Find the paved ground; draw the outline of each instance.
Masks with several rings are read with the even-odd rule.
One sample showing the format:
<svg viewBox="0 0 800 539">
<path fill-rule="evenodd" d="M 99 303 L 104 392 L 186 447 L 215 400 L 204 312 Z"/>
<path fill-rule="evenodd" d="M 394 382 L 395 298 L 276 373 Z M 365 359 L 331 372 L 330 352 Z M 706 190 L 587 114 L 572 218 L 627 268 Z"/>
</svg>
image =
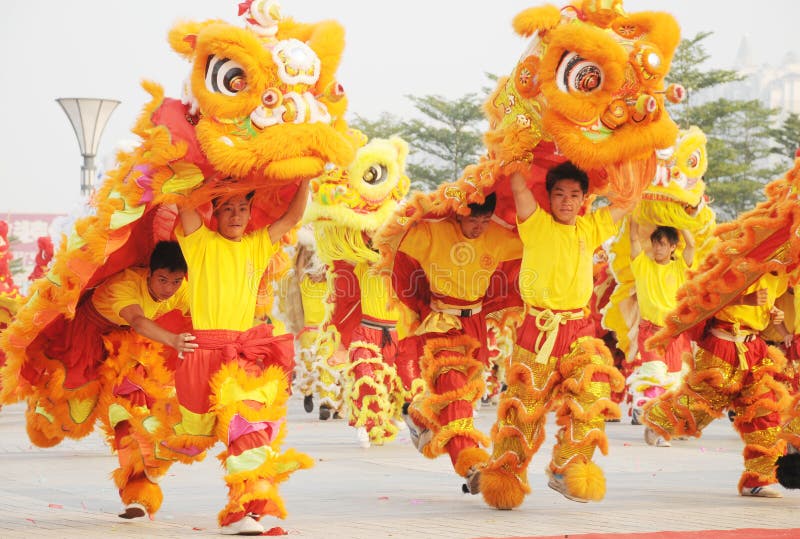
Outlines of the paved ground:
<svg viewBox="0 0 800 539">
<path fill-rule="evenodd" d="M 672 448 L 651 448 L 643 442 L 641 428 L 622 423 L 608 425 L 610 455 L 596 459 L 607 474 L 608 494 L 602 503 L 582 504 L 569 501 L 547 488 L 543 471 L 556 428 L 550 423 L 547 441 L 531 464 L 532 493 L 518 510 L 498 511 L 485 506 L 481 497 L 461 494 L 460 483 L 445 459 L 428 460 L 417 453 L 404 433 L 393 444 L 364 450 L 356 446 L 354 432 L 341 421 L 320 423 L 314 414 L 305 414 L 299 397 L 293 397 L 290 408 L 288 444 L 313 456 L 317 462 L 313 469 L 296 473 L 281 489 L 290 515 L 284 522 L 274 519 L 265 526 L 281 526 L 289 535 L 307 538 L 457 538 L 571 535 L 581 533 L 638 532 L 767 528 L 800 528 L 800 492 L 786 491 L 783 499 L 740 498 L 735 490 L 741 468 L 741 443 L 727 420 L 715 421 L 700 439 L 674 443 Z M 201 537 L 217 535 L 216 512 L 224 505 L 225 492 L 218 463 L 213 457 L 191 467 L 176 464 L 163 484 L 165 503 L 153 521 L 124 521 L 115 516 L 121 505 L 108 474 L 116 463 L 98 434 L 49 449 L 33 448 L 24 432 L 24 409 L 18 404 L 0 410 L 0 538 L 57 537 L 72 538 L 127 537 Z M 477 423 L 487 431 L 494 417 L 494 407 L 483 407 Z"/>
</svg>

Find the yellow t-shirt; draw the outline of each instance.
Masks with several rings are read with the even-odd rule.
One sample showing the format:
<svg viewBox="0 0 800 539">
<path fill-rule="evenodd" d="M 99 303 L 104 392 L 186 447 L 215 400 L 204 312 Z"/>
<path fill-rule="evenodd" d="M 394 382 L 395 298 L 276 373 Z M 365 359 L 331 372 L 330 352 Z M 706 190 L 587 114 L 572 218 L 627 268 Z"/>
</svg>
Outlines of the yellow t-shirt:
<svg viewBox="0 0 800 539">
<path fill-rule="evenodd" d="M 317 326 L 321 324 L 324 319 L 325 309 L 325 303 L 327 295 L 327 283 L 324 279 L 318 283 L 310 279 L 308 275 L 303 275 L 299 285 L 303 310 L 304 324 L 307 326 Z"/>
<path fill-rule="evenodd" d="M 484 296 L 489 285 L 491 276 L 501 262 L 522 258 L 522 245 L 517 235 L 494 222 L 490 223 L 486 231 L 479 238 L 469 239 L 463 236 L 459 223 L 452 219 L 435 222 L 423 221 L 410 230 L 400 245 L 399 250 L 409 255 L 419 262 L 429 282 L 431 290 L 435 295 L 452 297 L 467 301 L 477 301 Z"/>
<path fill-rule="evenodd" d="M 718 312 L 714 317 L 720 320 L 732 323 L 738 322 L 742 325 L 757 331 L 763 331 L 771 321 L 769 312 L 774 305 L 776 298 L 784 293 L 788 286 L 788 279 L 785 275 L 775 276 L 771 274 L 766 274 L 744 291 L 742 295 L 746 295 L 761 289 L 767 288 L 767 301 L 765 305 L 761 306 L 737 305 L 729 305 Z"/>
<path fill-rule="evenodd" d="M 270 240 L 268 228 L 247 234 L 239 241 L 231 241 L 202 225 L 199 229 L 188 235 L 184 235 L 182 229 L 178 228 L 176 235 L 188 266 L 189 296 L 193 325 L 198 330 L 216 329 L 245 331 L 253 327 L 259 283 L 271 257 L 278 251 L 279 243 L 273 244 Z"/>
<path fill-rule="evenodd" d="M 154 300 L 148 290 L 148 268 L 130 268 L 109 277 L 95 289 L 91 301 L 98 313 L 109 321 L 120 326 L 127 326 L 128 322 L 119 315 L 120 311 L 131 305 L 139 305 L 142 309 L 144 316 L 152 320 L 175 309 L 179 309 L 184 313 L 188 312 L 187 284 L 185 280 L 172 297 L 164 301 Z"/>
<path fill-rule="evenodd" d="M 587 306 L 591 297 L 593 286 L 592 264 L 594 251 L 607 239 L 614 235 L 617 230 L 607 206 L 587 215 L 578 217 L 575 225 L 566 225 L 556 222 L 550 213 L 538 206 L 536 211 L 522 223 L 518 223 L 518 231 L 524 247 L 520 275 L 520 289 L 523 300 L 534 307 L 565 310 L 581 309 Z"/>
<path fill-rule="evenodd" d="M 398 308 L 388 308 L 389 298 L 389 282 L 386 276 L 371 271 L 367 263 L 362 262 L 357 264 L 354 268 L 354 272 L 358 280 L 361 291 L 361 304 L 362 314 L 368 316 L 379 319 L 397 321 L 400 315 Z"/>
<path fill-rule="evenodd" d="M 658 264 L 643 251 L 634 258 L 631 264 L 631 269 L 634 276 L 638 304 L 642 318 L 658 326 L 663 326 L 667 315 L 677 306 L 676 296 L 678 288 L 686 281 L 686 273 L 689 269 L 683 257 L 679 256 L 665 264 Z"/>
</svg>

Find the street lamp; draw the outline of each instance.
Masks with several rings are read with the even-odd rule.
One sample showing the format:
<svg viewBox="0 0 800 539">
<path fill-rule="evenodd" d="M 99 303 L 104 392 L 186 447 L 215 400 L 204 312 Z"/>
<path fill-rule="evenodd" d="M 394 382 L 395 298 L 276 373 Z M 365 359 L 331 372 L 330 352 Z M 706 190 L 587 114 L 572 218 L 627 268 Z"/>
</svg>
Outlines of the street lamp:
<svg viewBox="0 0 800 539">
<path fill-rule="evenodd" d="M 76 135 L 84 161 L 81 170 L 81 195 L 85 197 L 91 193 L 96 172 L 94 160 L 97 152 L 101 135 L 112 112 L 120 102 L 116 100 L 89 98 L 60 98 L 56 100 L 68 116 Z"/>
</svg>

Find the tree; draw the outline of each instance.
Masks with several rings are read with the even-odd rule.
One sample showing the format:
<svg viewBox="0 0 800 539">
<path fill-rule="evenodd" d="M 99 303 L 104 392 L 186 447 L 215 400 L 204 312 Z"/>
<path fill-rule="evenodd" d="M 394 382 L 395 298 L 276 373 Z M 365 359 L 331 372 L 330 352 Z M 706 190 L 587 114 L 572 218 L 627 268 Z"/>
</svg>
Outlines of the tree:
<svg viewBox="0 0 800 539">
<path fill-rule="evenodd" d="M 398 134 L 408 142 L 412 150 L 406 167 L 413 189 L 431 190 L 444 181 L 453 181 L 459 177 L 466 165 L 475 162 L 483 151 L 482 134 L 480 125 L 484 120 L 481 107 L 481 98 L 472 93 L 454 100 L 434 95 L 420 97 L 406 96 L 424 117 L 403 121 L 389 113 L 384 112 L 375 120 L 370 120 L 358 115 L 350 122 L 350 126 L 361 131 L 369 138 L 385 138 Z"/>
<path fill-rule="evenodd" d="M 409 177 L 423 188 L 432 189 L 444 181 L 453 181 L 459 177 L 465 166 L 477 160 L 483 151 L 482 135 L 480 125 L 484 121 L 480 99 L 477 94 L 471 93 L 452 101 L 436 95 L 431 95 L 420 97 L 406 96 L 427 119 L 412 119 L 406 123 L 404 132 L 410 145 L 419 152 L 408 166 Z"/>
<path fill-rule="evenodd" d="M 743 78 L 734 71 L 715 69 L 711 70 L 698 68 L 710 58 L 702 42 L 714 33 L 710 32 L 700 32 L 690 39 L 682 39 L 673 57 L 669 74 L 669 80 L 680 84 L 686 89 L 686 98 L 679 104 L 668 104 L 671 116 L 680 126 L 686 128 L 692 125 L 697 125 L 702 128 L 695 119 L 692 104 L 692 99 L 698 92 L 718 85 L 741 80 Z"/>
<path fill-rule="evenodd" d="M 357 129 L 366 135 L 368 139 L 379 138 L 388 138 L 394 135 L 403 136 L 405 125 L 400 119 L 393 115 L 383 111 L 377 120 L 372 121 L 356 114 L 354 120 L 350 122 L 350 127 Z"/>
<path fill-rule="evenodd" d="M 796 152 L 800 146 L 800 116 L 796 113 L 790 113 L 784 120 L 781 126 L 770 130 L 770 134 L 776 145 L 772 150 L 773 153 L 784 157 L 790 162 L 794 157 Z"/>
<path fill-rule="evenodd" d="M 674 57 L 669 77 L 671 81 L 681 83 L 687 90 L 687 97 L 682 104 L 669 105 L 670 114 L 682 128 L 695 125 L 704 131 L 708 139 L 707 152 L 709 166 L 705 176 L 708 191 L 720 220 L 731 219 L 742 211 L 752 207 L 763 198 L 762 186 L 777 177 L 784 167 L 774 159 L 775 147 L 773 127 L 779 111 L 765 107 L 756 100 L 749 101 L 720 99 L 698 103 L 702 95 L 701 91 L 723 84 L 743 80 L 741 76 L 731 70 L 707 70 L 700 67 L 709 57 L 702 43 L 711 33 L 701 32 L 691 39 L 683 39 Z M 785 134 L 791 137 L 791 130 Z"/>
</svg>

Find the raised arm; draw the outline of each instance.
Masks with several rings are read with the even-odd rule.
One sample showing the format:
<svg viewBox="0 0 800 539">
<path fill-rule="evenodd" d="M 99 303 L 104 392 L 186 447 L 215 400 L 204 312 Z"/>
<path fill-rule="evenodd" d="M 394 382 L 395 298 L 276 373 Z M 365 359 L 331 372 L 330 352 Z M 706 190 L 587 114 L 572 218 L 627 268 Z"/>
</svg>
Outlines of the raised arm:
<svg viewBox="0 0 800 539">
<path fill-rule="evenodd" d="M 203 223 L 202 218 L 198 211 L 194 208 L 185 207 L 181 207 L 179 211 L 179 217 L 184 235 L 187 236 L 199 229 Z"/>
<path fill-rule="evenodd" d="M 685 244 L 685 248 L 683 252 L 684 260 L 687 266 L 691 267 L 693 263 L 694 259 L 695 247 L 695 242 L 693 236 L 689 230 L 683 229 L 680 232 L 684 240 Z"/>
<path fill-rule="evenodd" d="M 273 244 L 279 240 L 286 233 L 299 222 L 304 213 L 308 198 L 310 180 L 307 179 L 300 182 L 296 193 L 289 205 L 286 212 L 268 228 L 269 232 L 270 240 Z"/>
<path fill-rule="evenodd" d="M 175 334 L 163 328 L 153 321 L 145 316 L 143 311 L 140 305 L 129 305 L 120 310 L 119 314 L 137 333 L 149 339 L 171 347 L 178 351 L 179 357 L 183 357 L 183 353 L 190 353 L 199 346 L 192 342 L 196 337 L 188 333 Z"/>
<path fill-rule="evenodd" d="M 631 260 L 635 259 L 642 251 L 641 243 L 639 237 L 639 226 L 637 222 L 632 215 L 629 221 L 630 225 L 630 243 L 631 251 L 630 256 Z"/>
<path fill-rule="evenodd" d="M 510 185 L 516 209 L 517 219 L 519 222 L 523 222 L 529 218 L 536 210 L 538 206 L 534 196 L 531 191 L 527 186 L 525 178 L 521 173 L 517 172 L 512 175 L 510 179 Z"/>
</svg>

